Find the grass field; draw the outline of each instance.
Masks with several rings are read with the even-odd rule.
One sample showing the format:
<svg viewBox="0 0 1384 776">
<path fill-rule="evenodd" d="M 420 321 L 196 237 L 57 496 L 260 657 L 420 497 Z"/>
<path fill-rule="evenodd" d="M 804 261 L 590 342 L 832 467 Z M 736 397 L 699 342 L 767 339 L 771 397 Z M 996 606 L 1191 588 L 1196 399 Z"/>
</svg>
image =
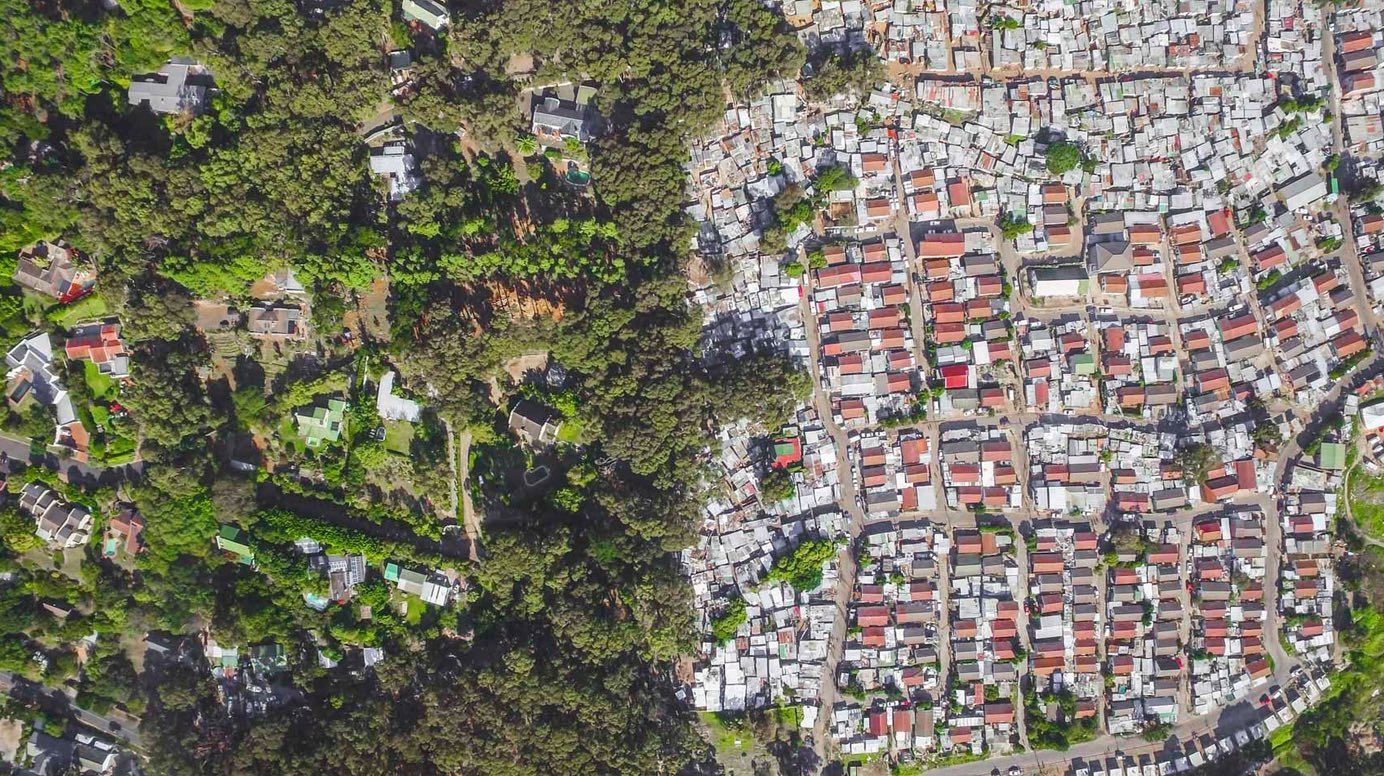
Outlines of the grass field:
<svg viewBox="0 0 1384 776">
<path fill-rule="evenodd" d="M 1351 515 L 1358 526 L 1368 535 L 1380 539 L 1384 539 L 1384 477 L 1369 475 L 1357 467 L 1350 472 L 1350 488 L 1348 496 Z"/>
<path fill-rule="evenodd" d="M 109 308 L 100 295 L 94 293 L 78 301 L 52 311 L 48 316 L 51 321 L 63 327 L 70 327 L 79 322 L 95 318 L 99 318 L 108 314 Z"/>
<path fill-rule="evenodd" d="M 385 433 L 384 446 L 386 450 L 405 456 L 409 454 L 414 432 L 414 426 L 406 421 L 389 420 L 384 422 Z"/>
<path fill-rule="evenodd" d="M 118 387 L 115 380 L 101 373 L 99 367 L 93 362 L 85 360 L 83 372 L 84 380 L 93 398 L 99 399 L 114 400 L 118 393 Z"/>
<path fill-rule="evenodd" d="M 417 625 L 421 620 L 426 610 L 427 606 L 421 599 L 415 596 L 410 595 L 406 597 L 406 607 L 405 618 L 406 622 L 412 625 Z"/>
</svg>

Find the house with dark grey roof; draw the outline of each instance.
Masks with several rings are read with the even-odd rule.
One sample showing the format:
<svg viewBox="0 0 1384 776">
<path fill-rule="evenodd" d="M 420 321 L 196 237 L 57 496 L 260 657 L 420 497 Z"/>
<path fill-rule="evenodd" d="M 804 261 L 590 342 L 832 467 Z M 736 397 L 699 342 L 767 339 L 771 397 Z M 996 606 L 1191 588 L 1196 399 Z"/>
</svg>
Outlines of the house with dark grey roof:
<svg viewBox="0 0 1384 776">
<path fill-rule="evenodd" d="M 95 518 L 85 508 L 64 501 L 53 491 L 38 482 L 32 482 L 25 485 L 20 494 L 20 508 L 36 520 L 36 535 L 52 547 L 59 548 L 77 547 L 87 542 Z"/>
<path fill-rule="evenodd" d="M 23 399 L 31 396 L 41 404 L 53 407 L 57 426 L 63 426 L 76 422 L 78 418 L 70 397 L 59 375 L 49 334 L 40 331 L 27 336 L 5 354 L 11 403 L 22 403 Z"/>
<path fill-rule="evenodd" d="M 52 242 L 41 241 L 20 250 L 13 281 L 22 287 L 66 303 L 86 295 L 94 287 L 96 280 L 95 272 L 76 250 L 62 240 Z"/>
<path fill-rule="evenodd" d="M 1121 240 L 1092 243 L 1089 247 L 1088 256 L 1090 264 L 1094 271 L 1104 273 L 1124 273 L 1133 270 L 1133 256 L 1131 243 Z"/>
<path fill-rule="evenodd" d="M 304 339 L 307 335 L 302 308 L 294 305 L 257 304 L 248 311 L 247 320 L 249 332 L 251 336 L 276 339 Z"/>
<path fill-rule="evenodd" d="M 546 447 L 556 442 L 561 426 L 561 419 L 550 409 L 530 400 L 525 399 L 517 402 L 511 410 L 508 420 L 508 425 L 512 433 L 523 443 L 530 446 Z"/>
<path fill-rule="evenodd" d="M 583 143 L 588 142 L 596 136 L 597 117 L 589 106 L 550 95 L 537 98 L 534 103 L 532 112 L 531 129 L 534 135 L 541 141 L 560 143 L 568 139 L 574 139 Z"/>
<path fill-rule="evenodd" d="M 194 60 L 175 56 L 156 73 L 134 77 L 128 90 L 128 101 L 130 105 L 144 105 L 157 114 L 200 114 L 205 108 L 209 95 L 213 90 L 210 72 Z"/>
</svg>

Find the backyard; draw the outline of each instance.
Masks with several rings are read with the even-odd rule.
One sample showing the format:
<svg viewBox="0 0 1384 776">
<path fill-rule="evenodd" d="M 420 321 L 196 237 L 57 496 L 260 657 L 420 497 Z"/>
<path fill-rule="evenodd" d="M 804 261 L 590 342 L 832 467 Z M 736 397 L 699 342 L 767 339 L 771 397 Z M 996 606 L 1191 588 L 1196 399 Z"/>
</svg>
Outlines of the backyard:
<svg viewBox="0 0 1384 776">
<path fill-rule="evenodd" d="M 50 309 L 47 317 L 54 323 L 64 328 L 70 328 L 77 323 L 93 319 L 101 318 L 109 313 L 109 309 L 103 298 L 98 294 L 94 293 L 70 304 Z"/>
</svg>

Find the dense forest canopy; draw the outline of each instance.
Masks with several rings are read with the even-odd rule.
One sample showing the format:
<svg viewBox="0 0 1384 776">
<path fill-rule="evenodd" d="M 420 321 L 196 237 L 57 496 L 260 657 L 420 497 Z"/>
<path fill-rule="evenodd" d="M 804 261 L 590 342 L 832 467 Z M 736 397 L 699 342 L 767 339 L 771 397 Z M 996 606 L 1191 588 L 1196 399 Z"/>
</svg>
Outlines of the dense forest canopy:
<svg viewBox="0 0 1384 776">
<path fill-rule="evenodd" d="M 121 490 L 146 517 L 148 546 L 133 577 L 108 563 L 63 596 L 121 614 L 115 633 L 209 629 L 219 640 L 286 644 L 301 698 L 250 723 L 227 713 L 206 673 L 178 663 L 139 676 L 113 651 L 91 668 L 89 695 L 142 708 L 151 769 L 155 773 L 670 773 L 707 756 L 671 695 L 671 660 L 692 645 L 687 585 L 671 554 L 692 539 L 700 470 L 710 427 L 742 416 L 781 420 L 804 379 L 775 358 L 751 359 L 728 370 L 704 370 L 695 354 L 700 325 L 679 272 L 689 234 L 681 216 L 687 140 L 717 117 L 731 97 L 749 97 L 771 80 L 796 74 L 806 57 L 777 14 L 754 0 L 543 3 L 521 0 L 452 5 L 452 26 L 441 36 L 401 23 L 398 5 L 374 0 L 316 3 L 281 0 L 127 0 L 111 3 L 7 1 L 0 134 L 13 163 L 0 174 L 0 252 L 9 260 L 24 244 L 61 237 L 92 257 L 132 347 L 133 378 L 121 395 L 138 425 L 146 476 Z M 409 382 L 430 386 L 438 419 L 484 445 L 495 436 L 499 418 L 489 387 L 508 358 L 539 348 L 568 372 L 566 402 L 579 409 L 586 443 L 570 462 L 562 496 L 522 505 L 515 520 L 487 533 L 480 563 L 462 565 L 470 582 L 465 610 L 406 624 L 391 613 L 382 584 L 363 585 L 358 600 L 380 604 L 368 623 L 335 608 L 319 613 L 303 607 L 297 589 L 317 585 L 291 554 L 291 542 L 307 531 L 372 558 L 438 559 L 436 545 L 323 526 L 263 502 L 264 487 L 230 471 L 210 440 L 254 432 L 272 412 L 314 400 L 320 380 L 275 398 L 207 382 L 209 345 L 194 326 L 196 299 L 243 299 L 252 283 L 279 269 L 292 269 L 312 294 L 314 315 L 330 326 L 381 276 L 389 281 L 390 333 L 362 345 L 360 353 L 392 359 Z M 592 82 L 606 131 L 588 146 L 592 197 L 572 192 L 525 142 L 521 89 L 561 81 Z M 206 65 L 217 87 L 202 115 L 159 116 L 126 103 L 124 88 L 177 55 Z M 420 187 L 393 203 L 370 172 L 365 132 L 397 116 L 422 155 Z M 474 301 L 478 286 L 535 281 L 562 299 L 565 316 L 518 319 Z M 229 522 L 255 536 L 256 569 L 224 563 L 206 539 Z M 313 652 L 380 645 L 390 657 L 367 672 L 323 669 Z M 318 456 L 330 476 L 349 484 L 384 453 L 362 437 L 344 464 Z M 388 51 L 412 51 L 411 88 L 391 96 Z M 418 515 L 365 510 L 361 519 L 391 526 L 419 523 Z M 36 591 L 9 600 L 11 616 L 32 612 Z M 96 504 L 118 495 L 70 493 Z M 28 548 L 10 544 L 8 564 Z"/>
</svg>

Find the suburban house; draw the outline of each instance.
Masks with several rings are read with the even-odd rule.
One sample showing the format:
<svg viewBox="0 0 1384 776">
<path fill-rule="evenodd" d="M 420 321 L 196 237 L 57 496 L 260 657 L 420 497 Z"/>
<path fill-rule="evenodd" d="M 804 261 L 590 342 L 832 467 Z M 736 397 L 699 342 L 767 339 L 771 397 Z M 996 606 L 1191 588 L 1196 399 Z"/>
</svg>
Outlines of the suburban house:
<svg viewBox="0 0 1384 776">
<path fill-rule="evenodd" d="M 338 399 L 329 399 L 326 407 L 314 406 L 304 413 L 295 413 L 294 418 L 297 424 L 299 433 L 304 439 L 308 447 L 313 448 L 320 446 L 323 441 L 335 442 L 339 440 L 342 432 L 347 405 L 345 401 Z"/>
<path fill-rule="evenodd" d="M 255 557 L 252 549 L 248 544 L 248 536 L 240 529 L 233 525 L 221 525 L 215 537 L 215 545 L 217 549 L 244 565 L 255 566 Z"/>
<path fill-rule="evenodd" d="M 557 414 L 548 408 L 530 400 L 522 399 L 514 405 L 509 415 L 508 424 L 511 431 L 522 443 L 531 446 L 549 446 L 556 442 L 561 426 L 561 420 L 555 420 Z"/>
<path fill-rule="evenodd" d="M 367 570 L 366 556 L 362 555 L 319 555 L 314 556 L 310 564 L 326 573 L 329 581 L 329 599 L 337 603 L 344 603 L 349 599 L 355 586 L 365 581 Z"/>
<path fill-rule="evenodd" d="M 109 521 L 102 546 L 103 557 L 113 558 L 122 552 L 131 557 L 144 550 L 142 535 L 144 528 L 144 519 L 140 514 L 132 509 L 126 509 Z"/>
<path fill-rule="evenodd" d="M 449 14 L 445 6 L 433 0 L 402 0 L 402 14 L 405 21 L 418 23 L 436 32 L 447 26 L 450 20 Z"/>
<path fill-rule="evenodd" d="M 301 306 L 261 303 L 250 308 L 246 317 L 249 332 L 253 337 L 276 339 L 303 339 L 308 335 Z"/>
<path fill-rule="evenodd" d="M 20 250 L 18 254 L 18 262 L 13 278 L 15 283 L 34 292 L 56 299 L 62 303 L 68 303 L 87 295 L 95 287 L 96 275 L 89 263 L 71 246 L 60 240 L 55 242 L 41 241 Z"/>
<path fill-rule="evenodd" d="M 52 547 L 60 549 L 81 546 L 89 539 L 94 518 L 85 508 L 65 502 L 55 492 L 38 482 L 30 482 L 21 491 L 19 505 L 21 509 L 33 517 L 36 522 L 36 535 Z"/>
<path fill-rule="evenodd" d="M 393 388 L 396 376 L 395 372 L 391 370 L 385 372 L 379 382 L 377 393 L 377 413 L 381 419 L 390 420 L 406 421 L 412 423 L 418 422 L 421 412 L 421 407 L 418 402 L 404 398 L 393 393 Z"/>
<path fill-rule="evenodd" d="M 584 90 L 578 90 L 570 99 L 557 93 L 535 97 L 532 106 L 531 132 L 542 142 L 560 145 L 570 138 L 585 143 L 596 137 L 599 118 L 589 104 L 590 95 L 581 94 Z M 581 100 L 581 96 L 586 96 L 587 100 Z"/>
<path fill-rule="evenodd" d="M 408 151 L 405 142 L 395 142 L 371 151 L 370 164 L 372 173 L 385 179 L 389 187 L 389 201 L 394 202 L 399 201 L 418 188 L 422 181 L 414 155 Z"/>
<path fill-rule="evenodd" d="M 385 579 L 396 584 L 400 591 L 418 597 L 427 603 L 446 607 L 451 595 L 451 584 L 438 573 L 430 573 L 402 567 L 390 562 L 385 568 Z"/>
<path fill-rule="evenodd" d="M 128 101 L 130 105 L 145 105 L 156 114 L 199 114 L 205 109 L 208 95 L 212 90 L 212 79 L 209 71 L 194 60 L 175 56 L 156 73 L 135 77 L 128 90 Z"/>
<path fill-rule="evenodd" d="M 92 362 L 102 374 L 114 379 L 124 379 L 130 377 L 128 352 L 121 336 L 119 323 L 112 321 L 81 324 L 74 328 L 71 335 L 65 343 L 65 352 L 68 360 L 86 360 Z"/>
<path fill-rule="evenodd" d="M 30 734 L 25 750 L 31 764 L 29 768 L 16 771 L 20 773 L 41 774 L 75 773 L 88 774 L 105 774 L 116 773 L 124 755 L 108 741 L 90 736 L 80 734 L 73 738 L 56 738 L 35 728 Z"/>
<path fill-rule="evenodd" d="M 11 406 L 18 407 L 31 398 L 43 405 L 53 407 L 57 426 L 61 428 L 77 422 L 77 416 L 68 393 L 54 370 L 52 344 L 47 332 L 35 332 L 18 343 L 6 354 L 7 374 L 7 396 Z"/>
</svg>

